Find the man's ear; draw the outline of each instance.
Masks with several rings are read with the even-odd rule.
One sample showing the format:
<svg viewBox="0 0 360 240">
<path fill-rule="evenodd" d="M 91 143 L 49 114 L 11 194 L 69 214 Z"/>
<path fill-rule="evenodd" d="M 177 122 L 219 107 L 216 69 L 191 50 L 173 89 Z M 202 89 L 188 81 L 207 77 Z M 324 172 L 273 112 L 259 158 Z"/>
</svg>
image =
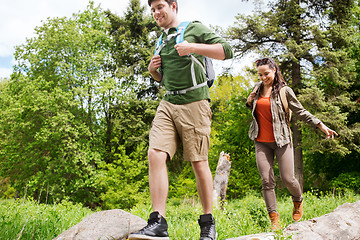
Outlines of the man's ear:
<svg viewBox="0 0 360 240">
<path fill-rule="evenodd" d="M 175 10 L 176 12 L 177 7 L 177 3 L 176 2 L 172 2 L 171 4 L 171 8 Z"/>
</svg>

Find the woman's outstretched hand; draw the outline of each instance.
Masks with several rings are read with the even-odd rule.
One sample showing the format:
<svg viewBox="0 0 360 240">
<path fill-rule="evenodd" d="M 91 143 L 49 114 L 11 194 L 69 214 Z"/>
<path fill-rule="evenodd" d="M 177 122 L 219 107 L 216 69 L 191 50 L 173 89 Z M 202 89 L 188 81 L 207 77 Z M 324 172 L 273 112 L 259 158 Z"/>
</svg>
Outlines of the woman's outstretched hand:
<svg viewBox="0 0 360 240">
<path fill-rule="evenodd" d="M 324 124 L 321 122 L 316 126 L 319 128 L 326 134 L 326 139 L 332 138 L 333 140 L 336 134 L 337 137 L 339 135 L 333 130 L 329 128 Z"/>
</svg>

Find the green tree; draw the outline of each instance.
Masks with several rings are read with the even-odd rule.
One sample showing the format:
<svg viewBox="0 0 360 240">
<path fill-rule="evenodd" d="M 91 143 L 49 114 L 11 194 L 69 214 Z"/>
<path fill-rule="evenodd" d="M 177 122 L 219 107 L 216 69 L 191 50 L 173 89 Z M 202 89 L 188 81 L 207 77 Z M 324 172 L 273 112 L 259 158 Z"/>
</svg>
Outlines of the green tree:
<svg viewBox="0 0 360 240">
<path fill-rule="evenodd" d="M 155 43 L 151 33 L 156 25 L 151 17 L 145 13 L 145 7 L 141 6 L 140 0 L 131 0 L 124 16 L 120 17 L 106 10 L 106 15 L 110 22 L 109 28 L 109 34 L 112 40 L 110 51 L 113 60 L 111 68 L 118 85 L 122 89 L 121 94 L 104 112 L 104 139 L 106 154 L 104 158 L 106 163 L 101 166 L 102 172 L 99 184 L 104 190 L 101 197 L 105 208 L 121 207 L 130 208 L 138 203 L 149 199 L 148 184 L 147 152 L 148 148 L 148 136 L 152 120 L 159 102 L 156 98 L 157 87 L 151 80 L 147 69 L 147 65 L 152 55 L 152 49 Z"/>
<path fill-rule="evenodd" d="M 356 102 L 356 111 L 351 112 L 349 118 L 349 124 L 357 124 L 358 129 L 359 128 L 360 120 L 360 111 L 358 111 L 360 102 L 360 47 L 360 1 L 356 1 L 356 3 L 354 7 L 352 12 L 353 14 L 351 24 L 354 28 L 356 34 L 354 35 L 355 41 L 354 45 L 350 49 L 350 54 L 351 58 L 355 60 L 355 66 L 356 78 L 355 83 L 351 88 L 350 92 L 352 101 Z M 358 137 L 357 142 L 359 146 L 360 144 L 359 135 Z"/>
<path fill-rule="evenodd" d="M 106 13 L 110 21 L 110 34 L 113 40 L 111 52 L 116 65 L 112 66 L 116 69 L 116 76 L 121 80 L 121 84 L 129 90 L 132 89 L 137 93 L 139 99 L 149 97 L 156 98 L 157 88 L 150 76 L 149 72 L 147 70 L 148 63 L 153 55 L 153 51 L 156 39 L 155 36 L 155 31 L 159 31 L 159 28 L 153 19 L 153 17 L 145 12 L 145 7 L 140 5 L 140 0 L 130 0 L 128 8 L 123 17 L 120 17 L 108 11 Z"/>
<path fill-rule="evenodd" d="M 48 19 L 35 29 L 36 36 L 17 48 L 15 55 L 17 62 L 11 80 L 1 85 L 0 110 L 2 116 L 0 130 L 0 173 L 2 177 L 10 179 L 20 194 L 33 194 L 35 198 L 50 202 L 56 201 L 66 198 L 94 207 L 99 205 L 105 208 L 120 207 L 128 208 L 146 198 L 147 184 L 147 166 L 146 159 L 148 144 L 148 131 L 158 103 L 156 96 L 148 89 L 157 85 L 145 83 L 150 81 L 145 65 L 150 59 L 152 44 L 154 40 L 150 31 L 155 25 L 149 16 L 145 15 L 144 10 L 138 1 L 132 0 L 123 19 L 94 6 L 91 1 L 86 10 L 78 13 L 69 18 L 58 18 Z M 131 193 L 132 197 L 124 198 Z"/>
<path fill-rule="evenodd" d="M 296 176 L 303 186 L 303 147 L 312 144 L 311 151 L 322 153 L 326 152 L 335 153 L 342 156 L 349 153 L 354 147 L 354 142 L 347 137 L 347 132 L 358 131 L 347 124 L 348 111 L 354 111 L 354 105 L 349 96 L 348 90 L 354 83 L 354 78 L 351 69 L 353 63 L 346 50 L 353 44 L 354 29 L 348 26 L 348 21 L 354 1 L 334 1 L 286 0 L 278 0 L 270 5 L 270 10 L 265 12 L 259 11 L 252 16 L 238 15 L 237 20 L 234 27 L 229 28 L 228 35 L 234 42 L 235 51 L 239 57 L 251 51 L 276 58 L 280 63 L 281 70 L 307 109 L 322 120 L 329 126 L 337 130 L 340 135 L 339 139 L 334 141 L 327 141 L 319 137 L 322 133 L 317 132 L 317 138 L 302 138 L 302 132 L 310 130 L 304 130 L 304 124 L 299 122 L 295 116 L 292 121 L 292 127 L 294 139 Z"/>
<path fill-rule="evenodd" d="M 350 35 L 345 35 L 348 33 L 342 32 L 338 33 L 348 37 L 344 42 L 336 46 L 346 46 L 340 49 L 346 57 L 350 57 L 354 64 L 350 63 L 344 67 L 341 63 L 343 59 L 337 65 L 325 63 L 324 71 L 328 71 L 322 74 L 321 67 L 317 70 L 320 85 L 325 81 L 329 83 L 325 84 L 330 86 L 324 92 L 338 92 L 344 91 L 343 95 L 345 95 L 350 102 L 346 103 L 339 94 L 337 102 L 343 101 L 343 105 L 336 105 L 341 108 L 341 111 L 347 113 L 344 120 L 347 127 L 342 133 L 343 137 L 340 139 L 343 145 L 348 146 L 344 154 L 324 152 L 307 153 L 307 160 L 306 164 L 310 166 L 313 172 L 309 173 L 310 182 L 314 182 L 315 176 L 321 176 L 321 180 L 317 181 L 319 186 L 325 189 L 329 187 L 346 187 L 358 191 L 356 186 L 360 183 L 360 179 L 357 177 L 360 173 L 360 164 L 358 160 L 360 157 L 359 144 L 360 146 L 360 131 L 359 96 L 360 89 L 359 78 L 359 46 L 360 41 L 359 30 L 359 1 L 355 1 L 353 8 L 346 9 L 345 14 L 340 15 L 345 19 L 337 22 L 349 28 Z M 350 75 L 347 71 L 342 70 L 339 74 L 343 74 L 343 78 L 351 79 L 353 81 L 346 81 L 346 79 L 341 79 L 342 83 L 329 84 L 331 78 L 334 73 L 332 69 L 338 66 L 343 69 L 349 68 Z M 345 180 L 346 179 L 358 179 L 357 183 L 355 184 Z M 304 95 L 308 94 L 312 95 L 311 90 Z M 309 140 L 312 136 L 308 132 Z M 343 86 L 344 82 L 348 87 Z M 325 107 L 321 103 L 320 107 Z M 353 79 L 351 74 L 355 75 Z M 342 11 L 336 10 L 337 13 Z M 344 43 L 352 43 L 347 45 Z"/>
<path fill-rule="evenodd" d="M 57 18 L 49 19 L 43 23 L 43 25 L 35 29 L 37 37 L 27 40 L 26 44 L 16 47 L 15 57 L 18 63 L 15 67 L 15 72 L 25 74 L 31 79 L 42 77 L 48 82 L 53 84 L 48 85 L 49 89 L 59 86 L 64 91 L 69 91 L 73 94 L 73 98 L 80 101 L 79 107 L 86 112 L 87 123 L 93 135 L 96 130 L 93 125 L 96 120 L 96 113 L 101 106 L 102 96 L 98 91 L 103 89 L 104 82 L 108 82 L 111 74 L 104 66 L 110 65 L 111 59 L 110 51 L 111 39 L 106 29 L 109 23 L 107 18 L 99 6 L 95 7 L 93 2 L 90 2 L 86 10 L 81 13 L 75 14 L 70 18 Z"/>
<path fill-rule="evenodd" d="M 119 79 L 118 84 L 123 90 L 124 95 L 129 96 L 121 98 L 117 101 L 112 100 L 110 105 L 104 110 L 104 122 L 106 126 L 106 131 L 104 136 L 107 154 L 106 161 L 111 162 L 110 156 L 119 149 L 119 144 L 123 144 L 126 140 L 125 136 L 118 137 L 122 133 L 120 129 L 126 129 L 127 125 L 115 118 L 126 113 L 127 107 L 122 106 L 131 106 L 136 110 L 135 101 L 130 100 L 130 104 L 127 105 L 129 98 L 135 98 L 145 101 L 156 99 L 157 87 L 151 79 L 147 69 L 147 65 L 152 55 L 152 51 L 155 41 L 151 34 L 156 28 L 156 25 L 151 16 L 145 14 L 145 7 L 142 7 L 139 0 L 131 0 L 127 9 L 123 17 L 119 17 L 108 10 L 106 14 L 110 22 L 109 31 L 112 41 L 110 52 L 114 62 L 109 66 L 114 74 L 114 78 Z M 145 109 L 140 105 L 138 111 L 131 111 L 139 118 Z M 126 147 L 126 152 L 129 153 L 134 147 L 130 148 Z M 141 140 L 147 142 L 146 133 Z M 123 139 L 119 141 L 112 141 L 115 137 Z M 145 103 L 147 107 L 150 107 L 151 103 Z M 139 100 L 136 104 L 142 104 Z M 149 119 L 143 121 L 149 123 Z M 151 109 L 156 108 L 152 105 Z M 129 131 L 127 135 L 131 135 Z"/>
<path fill-rule="evenodd" d="M 98 120 L 102 115 L 102 107 L 106 105 L 105 100 L 110 101 L 103 92 L 106 84 L 113 83 L 110 78 L 110 74 L 104 66 L 108 66 L 111 61 L 110 49 L 111 39 L 106 29 L 109 24 L 106 15 L 91 2 L 85 11 L 75 14 L 70 18 L 59 18 L 47 19 L 42 26 L 35 28 L 36 36 L 16 48 L 15 56 L 17 63 L 5 94 L 1 96 L 2 116 L 1 132 L 3 140 L 1 144 L 2 153 L 0 162 L 2 175 L 10 178 L 18 191 L 33 193 L 35 198 L 45 198 L 45 190 L 53 201 L 65 198 L 91 205 L 98 202 L 98 190 L 95 184 L 97 167 L 101 161 L 102 146 L 97 135 L 101 129 Z"/>
<path fill-rule="evenodd" d="M 0 99 L 0 109 L 2 117 L 0 121 L 0 136 L 1 140 L 0 165 L 1 176 L 10 179 L 13 186 L 23 194 L 27 194 L 43 201 L 52 202 L 67 198 L 74 201 L 90 204 L 96 200 L 94 181 L 95 173 L 94 168 L 99 162 L 99 154 L 93 150 L 92 137 L 89 127 L 79 116 L 85 114 L 78 109 L 79 102 L 69 100 L 72 96 L 71 92 L 64 92 L 58 87 L 48 91 L 50 83 L 41 78 L 33 79 L 21 75 L 12 79 L 3 90 Z"/>
</svg>

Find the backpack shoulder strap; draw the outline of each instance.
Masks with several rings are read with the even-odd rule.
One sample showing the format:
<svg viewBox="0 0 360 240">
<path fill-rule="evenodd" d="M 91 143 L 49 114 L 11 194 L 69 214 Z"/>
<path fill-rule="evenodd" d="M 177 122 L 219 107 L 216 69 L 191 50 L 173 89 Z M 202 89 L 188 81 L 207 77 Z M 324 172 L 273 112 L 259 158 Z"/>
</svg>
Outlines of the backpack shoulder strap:
<svg viewBox="0 0 360 240">
<path fill-rule="evenodd" d="M 186 22 L 181 22 L 177 29 L 177 34 L 178 34 L 176 38 L 176 44 L 180 43 L 184 41 L 184 37 L 185 31 L 188 26 L 191 22 L 189 21 L 184 21 Z"/>
<path fill-rule="evenodd" d="M 158 55 L 161 49 L 160 48 L 161 44 L 162 46 L 162 34 L 161 34 L 158 39 L 156 43 L 155 48 L 154 55 Z"/>
<path fill-rule="evenodd" d="M 254 87 L 252 91 L 258 92 L 260 89 L 262 82 L 260 81 L 258 82 L 256 82 Z"/>
<path fill-rule="evenodd" d="M 285 86 L 281 88 L 279 94 L 280 92 L 280 96 L 283 107 L 284 107 L 288 122 L 290 122 L 292 113 L 290 109 L 289 108 L 287 99 L 286 94 L 286 90 L 287 86 Z"/>
<path fill-rule="evenodd" d="M 281 101 L 285 110 L 286 114 L 287 113 L 289 112 L 288 101 L 287 103 L 286 92 L 285 87 L 282 87 L 280 90 L 280 95 Z"/>
<path fill-rule="evenodd" d="M 290 141 L 293 142 L 293 138 L 292 137 L 290 123 L 292 112 L 289 108 L 288 106 L 288 102 L 286 96 L 286 90 L 287 86 L 285 86 L 281 88 L 279 94 L 280 92 L 280 96 L 283 107 L 284 105 L 285 113 L 287 122 L 288 130 L 289 128 L 290 137 Z"/>
<path fill-rule="evenodd" d="M 180 43 L 184 41 L 184 34 L 186 29 L 191 22 L 189 21 L 185 21 L 187 22 L 181 22 L 179 26 L 178 25 L 176 34 L 172 34 L 168 36 L 168 38 L 163 41 L 162 37 L 162 33 L 160 36 L 157 41 L 154 53 L 154 55 L 158 55 L 164 46 L 172 37 L 176 37 L 175 42 L 176 40 L 176 44 Z"/>
</svg>

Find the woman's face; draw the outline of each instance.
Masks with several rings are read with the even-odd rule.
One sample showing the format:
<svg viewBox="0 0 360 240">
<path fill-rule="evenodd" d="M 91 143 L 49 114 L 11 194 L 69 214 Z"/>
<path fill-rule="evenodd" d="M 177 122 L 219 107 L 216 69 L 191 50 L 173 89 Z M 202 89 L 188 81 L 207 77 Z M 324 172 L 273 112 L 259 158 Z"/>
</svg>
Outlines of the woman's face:
<svg viewBox="0 0 360 240">
<path fill-rule="evenodd" d="M 270 66 L 268 65 L 260 65 L 262 66 L 258 66 L 257 69 L 260 80 L 264 83 L 265 86 L 271 86 L 273 85 L 275 76 L 276 68 L 270 68 Z"/>
</svg>

